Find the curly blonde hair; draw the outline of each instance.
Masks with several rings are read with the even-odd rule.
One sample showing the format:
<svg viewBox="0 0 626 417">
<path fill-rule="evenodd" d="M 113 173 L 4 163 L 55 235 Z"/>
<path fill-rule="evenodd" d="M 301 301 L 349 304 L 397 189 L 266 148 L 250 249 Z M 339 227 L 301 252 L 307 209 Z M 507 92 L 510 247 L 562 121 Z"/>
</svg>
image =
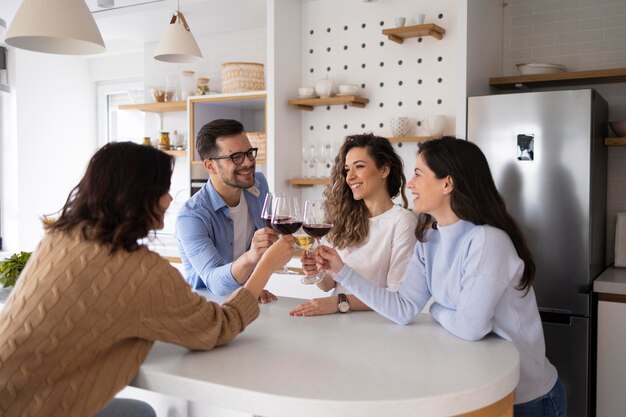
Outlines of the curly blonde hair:
<svg viewBox="0 0 626 417">
<path fill-rule="evenodd" d="M 407 209 L 408 203 L 405 193 L 406 178 L 403 172 L 403 162 L 392 146 L 388 139 L 370 134 L 361 134 L 347 136 L 335 159 L 330 178 L 330 184 L 324 189 L 324 209 L 327 220 L 334 225 L 327 237 L 328 241 L 335 247 L 339 249 L 357 245 L 367 238 L 369 231 L 369 220 L 368 211 L 363 200 L 354 200 L 352 192 L 346 181 L 346 175 L 345 166 L 347 153 L 353 148 L 357 147 L 366 149 L 369 155 L 374 161 L 378 169 L 389 166 L 389 174 L 386 179 L 387 190 L 391 199 L 401 194 L 403 202 L 403 207 Z"/>
</svg>

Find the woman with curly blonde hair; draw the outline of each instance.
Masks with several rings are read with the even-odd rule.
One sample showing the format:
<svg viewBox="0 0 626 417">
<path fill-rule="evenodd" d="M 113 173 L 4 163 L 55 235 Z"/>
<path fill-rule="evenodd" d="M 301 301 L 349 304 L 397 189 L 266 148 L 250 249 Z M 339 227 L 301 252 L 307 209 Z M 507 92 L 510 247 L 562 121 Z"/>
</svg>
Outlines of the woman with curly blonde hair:
<svg viewBox="0 0 626 417">
<path fill-rule="evenodd" d="M 414 233 L 416 218 L 413 213 L 406 209 L 408 203 L 404 190 L 406 183 L 402 161 L 387 139 L 369 134 L 347 136 L 335 160 L 329 184 L 324 191 L 324 209 L 328 222 L 333 224 L 333 228 L 326 237 L 328 243 L 336 249 L 344 261 L 362 276 L 379 287 L 393 290 L 397 289 L 403 276 L 416 241 Z M 333 296 L 313 299 L 296 307 L 290 314 L 300 316 L 309 316 L 371 309 L 334 280 L 330 273 L 316 285 L 324 291 L 334 290 Z M 318 273 L 313 256 L 304 256 L 302 262 L 306 275 Z M 403 206 L 395 205 L 392 199 L 401 195 Z"/>
</svg>

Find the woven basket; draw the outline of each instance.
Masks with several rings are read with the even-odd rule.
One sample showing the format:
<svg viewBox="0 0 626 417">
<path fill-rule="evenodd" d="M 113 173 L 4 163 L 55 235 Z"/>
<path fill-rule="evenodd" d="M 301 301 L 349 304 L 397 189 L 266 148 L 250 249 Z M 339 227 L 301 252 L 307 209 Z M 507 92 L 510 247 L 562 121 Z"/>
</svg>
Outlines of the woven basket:
<svg viewBox="0 0 626 417">
<path fill-rule="evenodd" d="M 265 132 L 246 132 L 248 138 L 250 142 L 252 147 L 258 148 L 258 151 L 256 159 L 257 163 L 266 163 L 267 159 L 267 137 Z"/>
<path fill-rule="evenodd" d="M 227 62 L 222 64 L 221 68 L 222 88 L 222 93 L 228 93 L 265 90 L 264 71 L 264 65 L 259 63 L 241 62 Z"/>
</svg>

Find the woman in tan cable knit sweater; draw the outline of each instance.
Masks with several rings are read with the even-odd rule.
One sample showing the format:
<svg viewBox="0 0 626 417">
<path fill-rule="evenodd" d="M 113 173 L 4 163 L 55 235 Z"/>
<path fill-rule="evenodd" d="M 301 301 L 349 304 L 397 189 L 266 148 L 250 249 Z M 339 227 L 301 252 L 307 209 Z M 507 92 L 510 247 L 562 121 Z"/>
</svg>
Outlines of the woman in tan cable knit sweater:
<svg viewBox="0 0 626 417">
<path fill-rule="evenodd" d="M 150 230 L 162 228 L 164 213 L 173 198 L 168 194 L 173 166 L 173 158 L 155 149 L 127 142 L 107 144 L 93 156 L 83 178 L 70 194 L 59 218 L 46 228 L 46 235 L 34 252 L 0 315 L 0 416 L 91 417 L 108 403 L 116 393 L 130 382 L 156 339 L 193 349 L 210 349 L 230 341 L 259 315 L 258 298 L 273 270 L 287 262 L 291 255 L 292 237 L 283 237 L 267 250 L 247 283 L 220 306 L 192 292 L 178 271 L 157 254 L 138 244 L 137 240 L 147 236 Z"/>
</svg>

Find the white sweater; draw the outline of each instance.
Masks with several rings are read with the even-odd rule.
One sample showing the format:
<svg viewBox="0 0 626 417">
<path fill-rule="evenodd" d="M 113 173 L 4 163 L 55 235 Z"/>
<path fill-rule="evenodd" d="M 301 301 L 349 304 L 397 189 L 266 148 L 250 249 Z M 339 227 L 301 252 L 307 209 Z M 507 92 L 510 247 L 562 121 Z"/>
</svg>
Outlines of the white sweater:
<svg viewBox="0 0 626 417">
<path fill-rule="evenodd" d="M 515 404 L 520 404 L 537 398 L 549 392 L 557 381 L 557 370 L 545 356 L 545 344 L 542 326 L 533 289 L 526 294 L 516 288 L 522 275 L 524 266 L 507 234 L 501 230 L 490 226 L 478 226 L 466 221 L 461 220 L 453 224 L 429 231 L 426 242 L 417 242 L 403 282 L 397 292 L 390 292 L 372 285 L 346 266 L 335 276 L 335 280 L 351 290 L 359 299 L 379 313 L 400 324 L 409 324 L 431 296 L 435 299 L 429 312 L 444 328 L 459 337 L 468 340 L 478 340 L 492 332 L 514 344 L 520 353 L 520 379 L 516 392 Z"/>
<path fill-rule="evenodd" d="M 396 291 L 403 278 L 416 241 L 415 230 L 417 221 L 415 215 L 410 211 L 399 206 L 395 205 L 390 209 L 379 215 L 369 219 L 369 232 L 365 241 L 356 246 L 351 246 L 338 251 L 344 263 L 350 266 L 353 270 L 378 287 Z M 344 293 L 350 294 L 350 291 L 338 283 L 333 294 Z"/>
</svg>

